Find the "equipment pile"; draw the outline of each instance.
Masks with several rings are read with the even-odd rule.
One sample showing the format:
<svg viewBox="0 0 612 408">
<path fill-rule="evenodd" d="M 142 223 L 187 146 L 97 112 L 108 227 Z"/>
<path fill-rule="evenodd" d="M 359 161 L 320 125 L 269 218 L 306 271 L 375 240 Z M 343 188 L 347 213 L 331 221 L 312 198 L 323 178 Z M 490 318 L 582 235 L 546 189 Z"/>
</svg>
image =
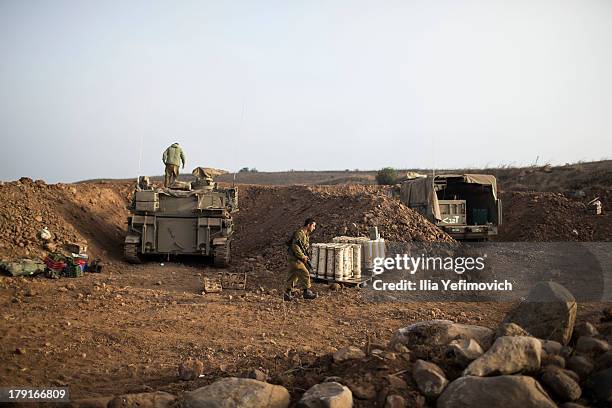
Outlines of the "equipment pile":
<svg viewBox="0 0 612 408">
<path fill-rule="evenodd" d="M 47 278 L 58 279 L 61 277 L 67 277 L 74 278 L 83 276 L 84 272 L 100 273 L 102 269 L 102 263 L 100 259 L 89 260 L 87 253 L 87 247 L 82 244 L 74 244 L 70 243 L 65 245 L 65 251 L 58 251 L 52 252 L 45 256 L 43 261 L 24 258 L 12 262 L 8 261 L 0 262 L 0 270 L 4 271 L 12 276 L 32 276 L 44 273 Z"/>
</svg>

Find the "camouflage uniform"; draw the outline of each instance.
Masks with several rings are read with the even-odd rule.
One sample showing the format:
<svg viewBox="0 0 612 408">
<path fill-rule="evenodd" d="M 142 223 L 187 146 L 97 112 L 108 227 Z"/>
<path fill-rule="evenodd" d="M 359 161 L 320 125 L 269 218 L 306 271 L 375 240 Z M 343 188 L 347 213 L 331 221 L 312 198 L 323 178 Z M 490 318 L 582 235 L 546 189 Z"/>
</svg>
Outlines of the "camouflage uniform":
<svg viewBox="0 0 612 408">
<path fill-rule="evenodd" d="M 306 256 L 309 248 L 309 236 L 303 228 L 300 228 L 294 233 L 291 245 L 288 250 L 289 254 L 288 258 L 289 262 L 289 269 L 286 284 L 286 290 L 291 290 L 297 281 L 299 289 L 308 289 L 311 287 L 310 276 L 309 272 L 304 262 Z"/>
<path fill-rule="evenodd" d="M 185 164 L 185 156 L 183 151 L 178 143 L 174 143 L 164 151 L 163 155 L 162 160 L 165 165 L 165 171 L 164 186 L 167 187 L 171 185 L 175 181 L 178 176 L 179 172 L 179 166 L 182 162 L 183 168 Z"/>
<path fill-rule="evenodd" d="M 168 187 L 173 184 L 177 177 L 178 177 L 179 171 L 179 165 L 167 164 L 165 166 L 164 187 Z"/>
</svg>

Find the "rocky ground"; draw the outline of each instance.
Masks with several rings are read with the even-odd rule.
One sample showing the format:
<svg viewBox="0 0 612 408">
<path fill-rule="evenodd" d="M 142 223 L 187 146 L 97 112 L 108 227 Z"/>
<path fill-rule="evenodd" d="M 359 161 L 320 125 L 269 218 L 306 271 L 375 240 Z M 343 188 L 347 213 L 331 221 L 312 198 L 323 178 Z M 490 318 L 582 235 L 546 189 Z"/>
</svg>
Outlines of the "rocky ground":
<svg viewBox="0 0 612 408">
<path fill-rule="evenodd" d="M 116 400 L 108 406 L 124 406 L 153 399 L 162 403 L 201 406 L 212 395 L 223 396 L 227 392 L 274 396 L 267 406 L 320 405 L 320 395 L 330 395 L 344 407 L 351 399 L 354 406 L 496 406 L 499 400 L 456 400 L 455 389 L 499 389 L 506 402 L 514 400 L 516 395 L 531 395 L 540 407 L 576 400 L 584 405 L 605 405 L 591 384 L 610 359 L 603 342 L 610 341 L 610 327 L 602 311 L 610 304 L 577 304 L 576 329 L 586 340 L 571 334 L 562 353 L 548 352 L 545 343 L 528 340 L 507 340 L 495 347 L 497 334 L 483 337 L 464 335 L 454 324 L 480 325 L 485 333 L 493 333 L 516 306 L 508 303 L 378 302 L 370 300 L 358 289 L 314 285 L 320 296 L 316 301 L 283 302 L 279 295 L 284 274 L 284 240 L 308 216 L 315 216 L 320 224 L 313 241 L 323 241 L 340 234 L 364 234 L 370 225 L 379 225 L 384 238 L 395 241 L 451 241 L 426 220 L 388 196 L 386 189 L 375 186 L 239 187 L 240 212 L 236 216 L 237 231 L 234 250 L 238 255 L 230 270 L 249 271 L 247 290 L 202 295 L 202 278 L 220 272 L 208 264 L 189 259 L 157 260 L 134 266 L 121 261 L 121 245 L 131 188 L 130 183 L 97 182 L 72 185 L 48 185 L 26 179 L 0 185 L 0 256 L 7 258 L 44 256 L 50 244 L 60 247 L 67 242 L 87 242 L 91 255 L 105 260 L 101 274 L 87 273 L 80 279 L 0 278 L 0 384 L 43 386 L 69 386 L 75 399 L 102 397 L 97 406 L 106 406 L 112 396 L 139 393 L 149 394 Z M 562 229 L 550 226 L 556 219 L 537 207 L 536 193 L 520 193 L 504 201 L 506 221 L 501 239 L 532 240 L 609 240 L 608 217 L 589 220 L 590 230 L 568 222 Z M 490 359 L 472 368 L 482 375 L 461 375 L 473 362 L 500 348 L 500 362 L 506 349 L 521 350 L 525 358 L 509 368 L 491 367 Z M 572 384 L 550 366 L 571 366 L 570 361 L 591 369 Z M 584 218 L 582 207 L 547 194 L 545 200 L 562 202 L 563 220 Z M 523 337 L 546 339 L 555 334 L 535 332 L 531 320 L 521 321 Z M 419 332 L 419 342 L 405 334 L 415 329 L 397 330 L 418 323 L 435 329 Z M 46 225 L 54 236 L 50 242 L 41 241 L 36 234 Z M 532 235 L 509 235 L 527 222 Z M 217 380 L 249 377 L 253 380 Z M 582 329 L 588 321 L 595 329 Z M 258 400 L 249 406 L 266 406 Z M 445 319 L 451 323 L 430 323 Z M 474 391 L 469 399 L 483 393 Z"/>
</svg>

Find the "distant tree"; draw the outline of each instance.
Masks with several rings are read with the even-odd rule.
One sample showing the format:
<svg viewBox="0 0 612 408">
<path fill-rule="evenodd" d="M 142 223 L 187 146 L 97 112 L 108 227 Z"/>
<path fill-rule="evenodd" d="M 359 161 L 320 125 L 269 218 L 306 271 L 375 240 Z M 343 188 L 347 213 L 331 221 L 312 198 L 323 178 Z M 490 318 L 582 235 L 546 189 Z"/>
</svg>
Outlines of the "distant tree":
<svg viewBox="0 0 612 408">
<path fill-rule="evenodd" d="M 385 167 L 377 172 L 376 176 L 376 180 L 379 185 L 392 185 L 396 183 L 397 178 L 397 174 L 396 170 L 390 167 Z"/>
<path fill-rule="evenodd" d="M 251 171 L 249 172 L 256 173 L 259 171 L 255 168 L 251 168 L 250 170 Z"/>
<path fill-rule="evenodd" d="M 240 169 L 239 172 L 249 172 L 250 170 L 248 167 L 244 167 Z"/>
</svg>

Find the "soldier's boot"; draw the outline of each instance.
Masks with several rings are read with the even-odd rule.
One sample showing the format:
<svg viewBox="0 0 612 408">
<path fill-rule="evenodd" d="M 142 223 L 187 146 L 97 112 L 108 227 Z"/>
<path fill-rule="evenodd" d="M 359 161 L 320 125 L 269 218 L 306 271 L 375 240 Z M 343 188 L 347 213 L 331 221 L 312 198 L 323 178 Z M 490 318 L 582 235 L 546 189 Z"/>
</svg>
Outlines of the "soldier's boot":
<svg viewBox="0 0 612 408">
<path fill-rule="evenodd" d="M 307 300 L 312 300 L 317 298 L 317 294 L 313 292 L 309 289 L 304 289 L 303 294 L 303 298 Z"/>
<path fill-rule="evenodd" d="M 286 291 L 285 291 L 283 295 L 283 300 L 286 301 L 291 301 L 295 298 L 294 297 L 290 290 Z"/>
</svg>

